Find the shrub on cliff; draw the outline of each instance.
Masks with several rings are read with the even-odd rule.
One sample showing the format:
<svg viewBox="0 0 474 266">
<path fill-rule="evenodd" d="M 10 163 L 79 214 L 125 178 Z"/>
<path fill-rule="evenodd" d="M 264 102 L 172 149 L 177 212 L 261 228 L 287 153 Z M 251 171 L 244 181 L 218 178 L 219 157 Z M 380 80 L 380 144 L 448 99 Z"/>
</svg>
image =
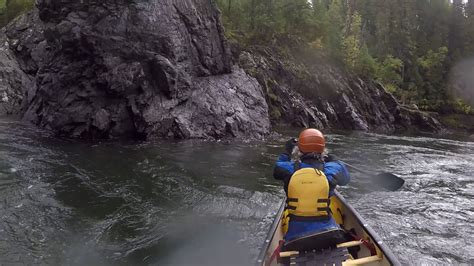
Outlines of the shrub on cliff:
<svg viewBox="0 0 474 266">
<path fill-rule="evenodd" d="M 33 8 L 35 1 L 33 0 L 0 0 L 0 27 L 2 27 L 9 23 L 9 22 L 20 14 L 24 13 L 26 11 L 31 10 L 31 8 Z"/>
</svg>

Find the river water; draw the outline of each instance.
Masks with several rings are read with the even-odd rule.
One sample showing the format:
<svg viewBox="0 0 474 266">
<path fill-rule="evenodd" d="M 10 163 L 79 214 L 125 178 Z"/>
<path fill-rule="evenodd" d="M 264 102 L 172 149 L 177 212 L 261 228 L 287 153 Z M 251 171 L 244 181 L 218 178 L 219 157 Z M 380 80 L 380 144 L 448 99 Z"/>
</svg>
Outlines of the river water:
<svg viewBox="0 0 474 266">
<path fill-rule="evenodd" d="M 272 178 L 272 165 L 289 133 L 264 143 L 237 143 L 193 141 L 134 143 L 115 142 L 87 143 L 53 138 L 50 133 L 7 119 L 0 119 L 0 264 L 109 265 L 248 265 L 253 263 L 278 207 L 283 194 L 281 184 Z M 353 173 L 352 185 L 339 189 L 391 248 L 403 264 L 474 264 L 474 227 L 472 223 L 474 215 L 474 143 L 458 140 L 353 133 L 349 135 L 328 135 L 329 149 L 352 164 L 375 171 L 390 171 L 406 179 L 405 187 L 396 192 L 374 191 L 360 174 Z"/>
</svg>

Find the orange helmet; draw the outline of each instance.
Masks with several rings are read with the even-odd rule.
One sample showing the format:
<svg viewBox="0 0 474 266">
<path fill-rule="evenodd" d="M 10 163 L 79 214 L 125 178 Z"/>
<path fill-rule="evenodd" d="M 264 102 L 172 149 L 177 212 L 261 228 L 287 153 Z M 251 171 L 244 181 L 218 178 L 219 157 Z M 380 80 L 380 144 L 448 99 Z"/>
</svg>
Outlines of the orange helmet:
<svg viewBox="0 0 474 266">
<path fill-rule="evenodd" d="M 302 131 L 299 136 L 298 142 L 298 146 L 299 150 L 303 153 L 313 153 L 311 152 L 323 153 L 325 146 L 325 139 L 323 135 L 319 130 L 311 128 Z"/>
</svg>

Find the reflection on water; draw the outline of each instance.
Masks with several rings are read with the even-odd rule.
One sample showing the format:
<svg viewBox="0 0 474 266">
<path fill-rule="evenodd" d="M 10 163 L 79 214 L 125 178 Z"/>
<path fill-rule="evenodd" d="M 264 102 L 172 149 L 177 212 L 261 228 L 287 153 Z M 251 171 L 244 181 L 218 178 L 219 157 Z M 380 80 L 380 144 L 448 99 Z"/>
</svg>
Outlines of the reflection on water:
<svg viewBox="0 0 474 266">
<path fill-rule="evenodd" d="M 178 142 L 128 143 L 107 142 L 96 144 L 54 139 L 49 134 L 12 121 L 0 119 L 0 263 L 100 265 L 139 264 L 248 265 L 253 261 L 272 221 L 282 196 L 281 185 L 271 177 L 273 162 L 288 136 L 262 143 L 232 143 L 189 141 Z M 474 144 L 470 142 L 427 138 L 399 137 L 370 134 L 332 135 L 327 138 L 332 151 L 349 162 L 373 171 L 390 171 L 406 179 L 406 186 L 398 192 L 370 191 L 365 177 L 354 172 L 352 185 L 341 190 L 405 264 L 436 263 L 474 263 L 472 244 L 474 230 L 470 222 L 474 213 L 472 202 L 474 194 Z"/>
</svg>

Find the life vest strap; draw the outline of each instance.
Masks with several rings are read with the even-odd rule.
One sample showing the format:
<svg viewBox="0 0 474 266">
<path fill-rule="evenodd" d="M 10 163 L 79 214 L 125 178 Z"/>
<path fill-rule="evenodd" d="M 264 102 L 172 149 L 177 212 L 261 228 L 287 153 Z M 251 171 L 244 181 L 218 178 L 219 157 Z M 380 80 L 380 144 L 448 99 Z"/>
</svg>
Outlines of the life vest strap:
<svg viewBox="0 0 474 266">
<path fill-rule="evenodd" d="M 298 199 L 296 198 L 287 198 L 286 202 L 288 203 L 291 202 L 298 202 Z"/>
<path fill-rule="evenodd" d="M 329 215 L 317 216 L 298 216 L 293 214 L 289 214 L 290 220 L 291 221 L 297 221 L 308 222 L 323 221 L 327 221 L 330 217 Z"/>
<path fill-rule="evenodd" d="M 329 206 L 330 202 L 330 199 L 329 198 L 327 199 L 323 199 L 325 198 L 321 199 L 321 198 L 316 201 L 319 203 L 327 203 Z M 286 202 L 288 203 L 293 202 L 298 202 L 298 199 L 296 198 L 287 198 Z"/>
<path fill-rule="evenodd" d="M 325 211 L 329 214 L 331 210 L 330 209 L 329 207 L 324 207 L 326 208 L 317 208 L 318 211 Z"/>
<path fill-rule="evenodd" d="M 319 207 L 318 206 L 317 211 L 325 211 L 329 214 L 328 215 L 331 213 L 331 209 L 329 208 L 330 200 L 330 199 L 318 199 L 317 202 L 320 203 L 326 203 L 327 205 L 327 207 Z M 298 199 L 296 198 L 287 198 L 286 203 L 287 201 L 287 205 L 286 208 L 290 210 L 296 210 L 297 208 L 297 206 L 293 206 L 288 203 L 294 202 L 298 202 Z"/>
</svg>

